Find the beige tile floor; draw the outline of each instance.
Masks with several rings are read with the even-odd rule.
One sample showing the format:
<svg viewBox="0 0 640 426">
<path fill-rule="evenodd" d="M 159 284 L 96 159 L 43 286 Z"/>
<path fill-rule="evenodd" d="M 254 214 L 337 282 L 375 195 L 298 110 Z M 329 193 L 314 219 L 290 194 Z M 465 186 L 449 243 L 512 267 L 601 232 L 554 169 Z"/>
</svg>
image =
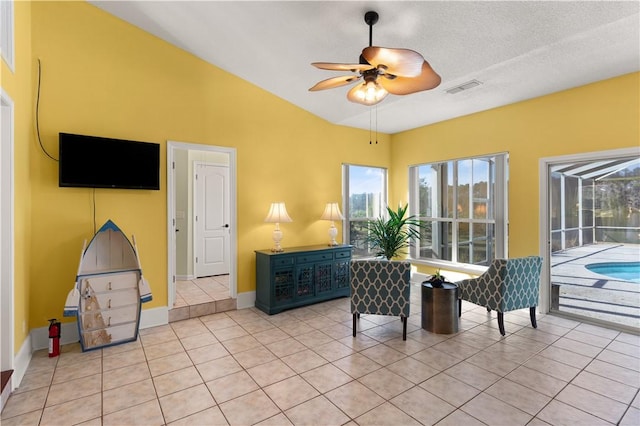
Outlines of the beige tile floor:
<svg viewBox="0 0 640 426">
<path fill-rule="evenodd" d="M 173 308 L 169 310 L 169 322 L 171 323 L 176 321 L 199 317 L 211 314 L 235 310 L 237 306 L 237 300 L 230 297 L 229 286 L 229 275 L 219 275 L 221 276 L 204 277 L 191 280 L 177 281 L 176 286 L 176 296 Z"/>
<path fill-rule="evenodd" d="M 229 275 L 221 275 L 217 276 L 207 277 L 190 280 L 181 280 L 176 282 L 176 299 L 173 307 L 176 308 L 227 299 L 229 298 Z"/>
<path fill-rule="evenodd" d="M 640 424 L 640 337 L 559 317 L 539 316 L 537 331 L 529 325 L 528 310 L 505 313 L 506 338 L 499 335 L 495 318 L 483 308 L 464 303 L 459 334 L 438 336 L 421 329 L 420 287 L 414 284 L 408 339 L 402 342 L 400 320 L 391 317 L 361 316 L 358 337 L 352 338 L 348 298 L 344 298 L 268 316 L 254 308 L 218 313 L 141 331 L 138 341 L 82 354 L 78 345 L 66 345 L 58 358 L 48 358 L 45 350 L 35 353 L 20 387 L 12 394 L 1 416 L 2 425 L 166 425 L 291 425 L 482 425 Z"/>
</svg>

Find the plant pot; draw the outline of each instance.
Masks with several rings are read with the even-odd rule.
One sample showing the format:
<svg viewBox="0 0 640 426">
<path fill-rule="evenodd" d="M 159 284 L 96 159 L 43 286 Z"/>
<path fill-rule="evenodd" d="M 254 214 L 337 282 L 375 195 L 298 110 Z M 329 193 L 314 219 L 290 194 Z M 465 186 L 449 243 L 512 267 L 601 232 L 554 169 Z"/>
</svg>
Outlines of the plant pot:
<svg viewBox="0 0 640 426">
<path fill-rule="evenodd" d="M 430 284 L 434 288 L 442 288 L 444 283 L 446 282 L 446 278 L 443 276 L 434 276 L 436 275 L 432 276 L 427 280 L 425 282 Z"/>
</svg>

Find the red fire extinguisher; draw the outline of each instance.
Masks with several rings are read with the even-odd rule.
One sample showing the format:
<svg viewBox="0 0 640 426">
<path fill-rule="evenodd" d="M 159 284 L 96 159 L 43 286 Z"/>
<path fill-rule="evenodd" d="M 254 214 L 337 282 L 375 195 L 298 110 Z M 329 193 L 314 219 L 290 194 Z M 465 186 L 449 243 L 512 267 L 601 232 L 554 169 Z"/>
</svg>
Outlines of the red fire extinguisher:
<svg viewBox="0 0 640 426">
<path fill-rule="evenodd" d="M 50 324 L 48 329 L 49 333 L 49 348 L 48 357 L 57 357 L 60 353 L 60 347 L 61 327 L 61 323 L 54 319 L 49 319 Z"/>
</svg>

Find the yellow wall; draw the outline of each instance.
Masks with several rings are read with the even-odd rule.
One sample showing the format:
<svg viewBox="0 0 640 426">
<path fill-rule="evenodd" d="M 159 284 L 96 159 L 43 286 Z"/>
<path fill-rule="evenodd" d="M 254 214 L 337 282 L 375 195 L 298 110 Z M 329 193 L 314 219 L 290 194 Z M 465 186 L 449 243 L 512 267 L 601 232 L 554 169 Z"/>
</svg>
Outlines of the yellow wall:
<svg viewBox="0 0 640 426">
<path fill-rule="evenodd" d="M 535 254 L 539 251 L 539 158 L 640 146 L 640 73 L 635 73 L 581 87 L 412 130 L 392 136 L 392 157 L 390 172 L 392 202 L 406 201 L 408 192 L 408 166 L 418 164 L 498 152 L 509 152 L 509 256 L 514 257 Z"/>
<path fill-rule="evenodd" d="M 391 136 L 380 134 L 379 145 L 368 145 L 369 132 L 332 125 L 268 93 L 83 2 L 16 2 L 16 74 L 8 76 L 3 64 L 2 86 L 16 102 L 16 264 L 16 351 L 25 339 L 22 322 L 27 320 L 27 330 L 45 326 L 47 318 L 60 316 L 67 293 L 73 285 L 83 240 L 93 235 L 92 190 L 57 187 L 57 164 L 40 153 L 32 131 L 37 58 L 41 58 L 43 70 L 40 109 L 41 134 L 44 145 L 57 158 L 57 133 L 62 131 L 161 143 L 161 191 L 96 190 L 96 226 L 111 218 L 129 235 L 135 233 L 146 277 L 150 280 L 155 300 L 143 308 L 166 306 L 166 140 L 234 147 L 238 151 L 238 292 L 252 291 L 255 286 L 254 250 L 270 247 L 272 226 L 262 222 L 272 201 L 283 200 L 295 222 L 282 225 L 285 246 L 325 243 L 328 223 L 318 220 L 326 202 L 341 199 L 341 163 L 356 163 L 390 168 L 390 204 L 407 200 L 407 165 L 507 150 L 511 154 L 510 195 L 510 255 L 515 256 L 538 251 L 538 159 L 542 157 L 638 145 L 638 73 Z"/>
<path fill-rule="evenodd" d="M 33 61 L 40 57 L 43 68 L 40 111 L 41 134 L 45 146 L 57 158 L 57 135 L 60 131 L 161 143 L 161 191 L 96 189 L 96 221 L 98 227 L 110 218 L 129 235 L 135 234 L 145 275 L 151 283 L 154 299 L 142 308 L 167 306 L 166 140 L 172 140 L 237 148 L 238 274 L 238 292 L 246 292 L 255 289 L 255 249 L 270 248 L 273 225 L 262 222 L 272 201 L 284 200 L 294 222 L 282 225 L 285 246 L 320 244 L 327 240 L 328 223 L 319 220 L 326 202 L 341 200 L 341 162 L 389 166 L 389 135 L 381 135 L 379 146 L 369 146 L 368 132 L 332 125 L 258 88 L 148 34 L 86 3 L 70 2 L 36 2 L 32 8 Z M 34 150 L 31 176 L 33 187 L 33 227 L 34 243 L 30 258 L 32 267 L 31 328 L 44 326 L 46 318 L 60 315 L 67 293 L 73 286 L 83 240 L 93 235 L 92 191 L 88 189 L 58 188 L 56 163 Z"/>
<path fill-rule="evenodd" d="M 30 328 L 28 319 L 30 314 L 31 250 L 32 237 L 31 212 L 31 183 L 30 173 L 35 141 L 33 134 L 32 105 L 32 81 L 33 75 L 30 51 L 31 39 L 31 5 L 27 2 L 14 2 L 14 27 L 15 49 L 14 72 L 9 69 L 3 60 L 1 67 L 1 86 L 14 102 L 14 230 L 14 347 L 17 352 L 29 334 Z"/>
</svg>

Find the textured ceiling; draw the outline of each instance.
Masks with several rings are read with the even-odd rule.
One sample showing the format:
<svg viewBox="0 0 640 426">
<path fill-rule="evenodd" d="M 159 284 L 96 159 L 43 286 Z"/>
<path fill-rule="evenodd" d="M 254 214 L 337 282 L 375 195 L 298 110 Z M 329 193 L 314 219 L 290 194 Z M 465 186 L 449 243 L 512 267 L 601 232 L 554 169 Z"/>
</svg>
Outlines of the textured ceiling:
<svg viewBox="0 0 640 426">
<path fill-rule="evenodd" d="M 371 113 L 377 114 L 378 130 L 385 133 L 394 133 L 485 110 L 640 70 L 640 3 L 636 1 L 571 1 L 549 2 L 527 1 L 416 1 L 256 1 L 90 1 L 96 6 L 304 109 L 335 124 L 369 129 Z M 346 93 L 351 85 L 319 92 L 307 92 L 318 81 L 342 74 L 311 67 L 310 62 L 357 62 L 361 50 L 368 45 L 368 27 L 362 18 L 367 10 L 376 10 L 381 17 L 373 29 L 373 45 L 408 48 L 420 52 L 442 78 L 442 85 L 432 90 L 405 96 L 390 95 L 375 108 L 347 102 Z M 445 90 L 474 79 L 482 83 L 477 87 L 451 95 Z"/>
</svg>

